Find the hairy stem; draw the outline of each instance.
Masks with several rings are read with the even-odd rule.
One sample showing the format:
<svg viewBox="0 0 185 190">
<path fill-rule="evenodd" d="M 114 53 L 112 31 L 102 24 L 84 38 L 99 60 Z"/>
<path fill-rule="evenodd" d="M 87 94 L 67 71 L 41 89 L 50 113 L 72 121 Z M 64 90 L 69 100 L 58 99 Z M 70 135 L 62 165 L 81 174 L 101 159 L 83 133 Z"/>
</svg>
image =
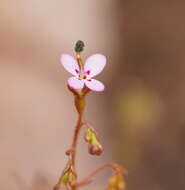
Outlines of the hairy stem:
<svg viewBox="0 0 185 190">
<path fill-rule="evenodd" d="M 71 147 L 71 163 L 74 169 L 75 169 L 76 154 L 77 150 L 77 146 L 79 134 L 82 124 L 83 115 L 83 111 L 82 113 L 79 113 L 78 118 L 78 119 L 75 130 L 73 138 L 72 146 Z"/>
<path fill-rule="evenodd" d="M 83 96 L 79 94 L 77 96 L 76 94 L 75 101 L 75 105 L 78 112 L 78 119 L 75 129 L 72 143 L 71 148 L 71 155 L 70 153 L 71 159 L 71 165 L 74 170 L 75 174 L 76 172 L 76 156 L 78 140 L 81 127 L 83 124 L 83 114 L 85 105 L 84 96 Z M 78 188 L 75 186 L 71 186 L 71 188 L 72 190 L 76 190 Z"/>
</svg>

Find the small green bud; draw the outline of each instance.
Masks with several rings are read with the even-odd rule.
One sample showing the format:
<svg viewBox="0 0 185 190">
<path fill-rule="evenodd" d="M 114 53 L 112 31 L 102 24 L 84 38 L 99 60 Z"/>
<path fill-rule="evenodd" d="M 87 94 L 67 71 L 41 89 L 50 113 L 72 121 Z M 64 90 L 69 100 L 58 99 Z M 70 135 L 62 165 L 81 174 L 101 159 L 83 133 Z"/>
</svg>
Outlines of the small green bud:
<svg viewBox="0 0 185 190">
<path fill-rule="evenodd" d="M 86 132 L 85 135 L 85 140 L 89 145 L 88 150 L 90 154 L 95 155 L 99 155 L 103 152 L 103 148 L 98 139 L 96 131 L 91 127 L 89 127 Z"/>
<path fill-rule="evenodd" d="M 68 166 L 64 171 L 61 177 L 60 178 L 59 184 L 68 187 L 66 186 L 71 186 L 71 184 L 72 184 L 76 181 L 76 177 L 77 177 L 71 166 Z"/>
<path fill-rule="evenodd" d="M 120 174 L 116 174 L 114 175 L 110 178 L 108 186 L 108 190 L 124 190 L 126 186 L 124 177 Z"/>
<path fill-rule="evenodd" d="M 84 42 L 80 40 L 79 39 L 76 43 L 75 47 L 75 51 L 78 52 L 82 52 L 84 50 L 84 46 L 85 46 Z"/>
</svg>

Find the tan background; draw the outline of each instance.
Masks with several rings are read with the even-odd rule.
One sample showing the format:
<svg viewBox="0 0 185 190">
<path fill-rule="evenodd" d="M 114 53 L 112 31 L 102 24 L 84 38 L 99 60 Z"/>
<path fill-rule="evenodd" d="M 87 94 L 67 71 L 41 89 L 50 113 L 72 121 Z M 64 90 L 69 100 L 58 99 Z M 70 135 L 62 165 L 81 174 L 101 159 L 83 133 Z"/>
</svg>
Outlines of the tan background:
<svg viewBox="0 0 185 190">
<path fill-rule="evenodd" d="M 185 68 L 184 64 L 185 58 L 185 26 L 184 22 L 185 10 L 185 1 L 145 0 L 103 0 L 99 1 L 82 0 L 74 1 L 70 0 L 40 1 L 35 0 L 25 1 L 0 0 L 0 106 L 0 167 L 1 171 L 0 178 L 0 188 L 6 190 L 12 189 L 17 190 L 49 190 L 56 182 L 60 173 L 66 162 L 65 151 L 70 145 L 73 129 L 76 119 L 76 114 L 73 104 L 73 98 L 66 86 L 66 81 L 69 75 L 61 66 L 59 60 L 61 53 L 73 53 L 74 43 L 79 39 L 84 40 L 86 44 L 85 51 L 83 55 L 84 59 L 91 54 L 98 52 L 107 55 L 108 63 L 103 73 L 98 78 L 106 84 L 106 91 L 102 93 L 91 93 L 88 98 L 86 117 L 90 122 L 94 124 L 100 133 L 105 152 L 102 157 L 95 158 L 88 155 L 85 143 L 81 142 L 78 156 L 78 167 L 82 177 L 93 168 L 104 161 L 114 161 L 124 165 L 129 169 L 128 190 L 164 190 L 185 189 L 184 179 L 185 175 L 185 100 Z M 104 172 L 92 185 L 83 189 L 104 189 L 109 172 Z"/>
</svg>

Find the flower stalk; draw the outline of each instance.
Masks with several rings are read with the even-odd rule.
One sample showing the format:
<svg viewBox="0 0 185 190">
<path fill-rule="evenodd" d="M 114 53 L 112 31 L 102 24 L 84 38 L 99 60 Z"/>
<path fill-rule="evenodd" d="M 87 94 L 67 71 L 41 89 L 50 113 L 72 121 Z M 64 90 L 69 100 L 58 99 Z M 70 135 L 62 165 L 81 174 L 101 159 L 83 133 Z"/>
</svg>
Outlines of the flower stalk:
<svg viewBox="0 0 185 190">
<path fill-rule="evenodd" d="M 93 155 L 100 155 L 103 151 L 103 147 L 100 143 L 97 134 L 96 130 L 86 122 L 83 120 L 85 105 L 85 98 L 87 94 L 91 91 L 104 91 L 104 85 L 99 81 L 91 78 L 98 74 L 103 70 L 106 63 L 106 57 L 100 54 L 95 54 L 88 58 L 84 65 L 80 54 L 84 48 L 84 44 L 82 41 L 78 41 L 75 46 L 76 56 L 76 60 L 71 56 L 67 54 L 63 54 L 61 58 L 61 62 L 65 69 L 75 76 L 68 79 L 68 89 L 73 93 L 74 97 L 74 102 L 78 115 L 78 119 L 74 131 L 72 142 L 70 149 L 65 152 L 68 157 L 68 161 L 64 170 L 63 171 L 57 184 L 54 188 L 54 190 L 76 190 L 81 187 L 90 183 L 92 179 L 97 173 L 106 168 L 112 168 L 114 176 L 109 180 L 109 190 L 121 190 L 125 188 L 125 184 L 122 177 L 123 175 L 127 175 L 127 170 L 114 163 L 106 163 L 98 167 L 86 177 L 78 182 L 78 177 L 76 169 L 76 158 L 77 148 L 80 132 L 83 125 L 87 127 L 86 132 L 84 138 L 88 145 L 89 149 L 89 153 Z"/>
</svg>

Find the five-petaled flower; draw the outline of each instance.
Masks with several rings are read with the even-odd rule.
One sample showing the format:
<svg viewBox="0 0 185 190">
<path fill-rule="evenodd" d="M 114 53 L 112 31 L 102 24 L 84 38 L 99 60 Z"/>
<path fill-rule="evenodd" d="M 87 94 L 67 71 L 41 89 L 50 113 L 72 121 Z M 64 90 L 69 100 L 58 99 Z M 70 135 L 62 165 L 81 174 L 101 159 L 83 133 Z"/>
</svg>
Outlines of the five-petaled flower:
<svg viewBox="0 0 185 190">
<path fill-rule="evenodd" d="M 97 91 L 103 91 L 104 89 L 104 85 L 99 81 L 91 78 L 97 75 L 102 71 L 106 64 L 106 58 L 104 55 L 100 54 L 93 54 L 92 56 L 88 57 L 85 63 L 81 68 L 78 63 L 73 56 L 72 56 L 68 54 L 62 54 L 61 57 L 61 62 L 65 69 L 69 72 L 75 76 L 69 78 L 68 81 L 68 85 L 74 89 L 79 90 L 84 88 L 84 86 L 87 86 L 90 90 Z"/>
</svg>

